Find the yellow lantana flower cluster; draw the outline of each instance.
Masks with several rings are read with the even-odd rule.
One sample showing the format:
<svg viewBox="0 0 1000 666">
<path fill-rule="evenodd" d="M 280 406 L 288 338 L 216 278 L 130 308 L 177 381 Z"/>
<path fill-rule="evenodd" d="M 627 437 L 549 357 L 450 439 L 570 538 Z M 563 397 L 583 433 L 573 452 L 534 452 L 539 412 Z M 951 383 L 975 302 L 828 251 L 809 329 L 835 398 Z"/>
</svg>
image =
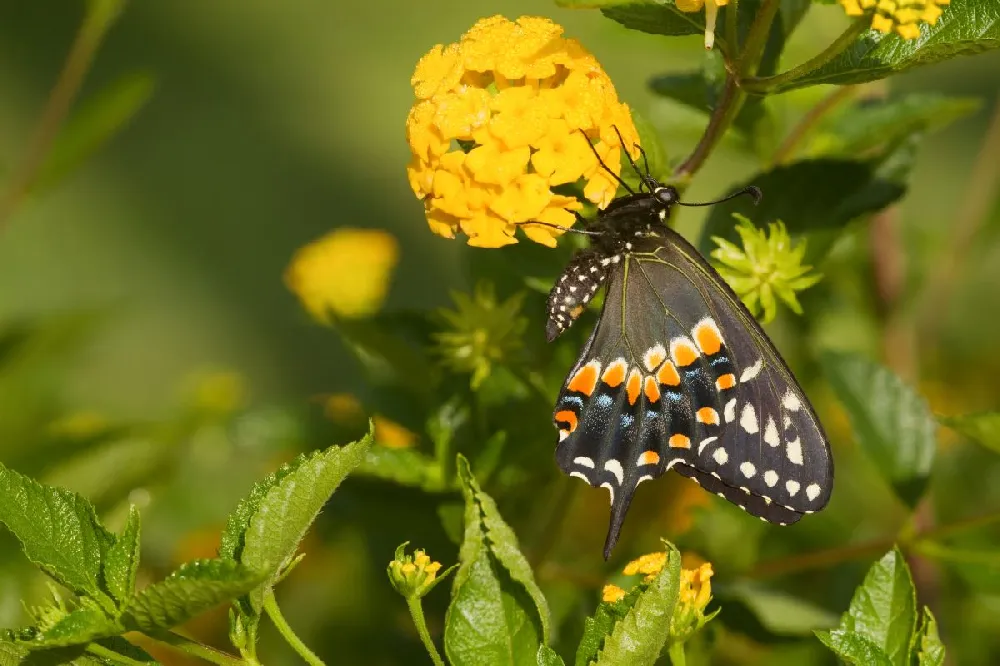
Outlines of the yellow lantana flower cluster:
<svg viewBox="0 0 1000 666">
<path fill-rule="evenodd" d="M 950 4 L 950 0 L 838 0 L 848 16 L 860 16 L 874 9 L 871 28 L 887 34 L 894 30 L 905 39 L 915 39 L 920 36 L 919 22 L 935 25 L 942 12 L 940 5 Z"/>
<path fill-rule="evenodd" d="M 569 228 L 582 204 L 577 198 L 554 193 L 553 187 L 584 181 L 584 196 L 603 209 L 614 197 L 618 182 L 599 165 L 590 144 L 616 175 L 621 169 L 619 130 L 631 155 L 638 156 L 638 138 L 628 106 L 619 102 L 612 82 L 596 60 L 575 40 L 560 37 L 564 28 L 543 17 L 520 17 L 515 23 L 499 15 L 480 20 L 456 43 L 436 46 L 419 61 L 411 80 L 417 99 L 406 121 L 406 133 L 413 157 L 408 167 L 409 183 L 423 203 L 432 232 L 451 239 L 459 230 L 468 236 L 470 245 L 493 248 L 516 242 L 515 231 L 519 225 L 529 239 L 552 247 L 561 231 L 548 226 L 523 224 L 533 220 Z"/>
</svg>

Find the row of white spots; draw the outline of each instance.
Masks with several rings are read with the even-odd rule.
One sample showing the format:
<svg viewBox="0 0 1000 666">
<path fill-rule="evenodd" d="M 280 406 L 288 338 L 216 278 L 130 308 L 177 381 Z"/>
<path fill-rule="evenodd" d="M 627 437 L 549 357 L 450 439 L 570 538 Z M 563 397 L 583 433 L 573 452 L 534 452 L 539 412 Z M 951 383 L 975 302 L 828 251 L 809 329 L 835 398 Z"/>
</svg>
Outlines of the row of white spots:
<svg viewBox="0 0 1000 666">
<path fill-rule="evenodd" d="M 758 422 L 754 406 L 748 402 L 744 407 L 741 413 L 740 424 L 743 429 L 749 434 L 756 434 L 759 430 Z"/>
<path fill-rule="evenodd" d="M 756 465 L 749 461 L 744 461 L 738 468 L 745 478 L 753 478 L 757 473 Z M 712 456 L 716 463 L 721 466 L 729 462 L 729 456 L 725 449 L 720 447 L 713 452 Z M 769 487 L 773 487 L 778 483 L 779 479 L 777 472 L 773 470 L 767 470 L 763 476 L 765 484 Z M 810 502 L 820 495 L 821 489 L 818 484 L 813 483 L 806 488 L 806 494 Z M 785 485 L 789 495 L 794 497 L 800 489 L 799 481 L 789 480 Z M 699 446 L 699 453 L 705 447 Z M 712 472 L 712 475 L 718 478 L 718 474 Z M 798 457 L 801 459 L 801 452 Z"/>
</svg>

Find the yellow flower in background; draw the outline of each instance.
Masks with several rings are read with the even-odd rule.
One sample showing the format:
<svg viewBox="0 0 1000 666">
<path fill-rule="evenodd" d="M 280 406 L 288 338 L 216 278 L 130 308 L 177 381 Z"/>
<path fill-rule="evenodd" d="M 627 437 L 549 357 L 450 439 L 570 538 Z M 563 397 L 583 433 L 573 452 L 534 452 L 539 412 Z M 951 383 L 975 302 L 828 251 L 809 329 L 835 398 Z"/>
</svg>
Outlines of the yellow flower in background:
<svg viewBox="0 0 1000 666">
<path fill-rule="evenodd" d="M 547 226 L 524 224 L 533 220 L 566 227 L 574 225 L 581 201 L 553 192 L 553 186 L 583 182 L 585 198 L 603 208 L 613 199 L 619 183 L 601 168 L 588 141 L 614 173 L 619 174 L 621 142 L 613 129 L 617 126 L 632 157 L 638 156 L 638 138 L 628 106 L 619 102 L 612 82 L 596 60 L 577 41 L 561 37 L 562 27 L 545 18 L 521 17 L 515 23 L 499 15 L 480 20 L 455 44 L 436 46 L 419 61 L 411 81 L 417 99 L 406 121 L 406 135 L 413 156 L 407 174 L 415 195 L 424 202 L 428 224 L 434 233 L 451 239 L 461 230 L 475 247 L 497 247 L 516 242 L 515 231 L 519 226 L 528 238 L 551 247 L 562 232 Z"/>
<path fill-rule="evenodd" d="M 872 28 L 886 35 L 894 30 L 905 39 L 915 39 L 920 36 L 919 23 L 935 24 L 942 13 L 940 6 L 950 4 L 950 0 L 838 0 L 848 16 L 859 16 L 872 11 Z"/>
<path fill-rule="evenodd" d="M 417 441 L 417 435 L 400 425 L 380 415 L 376 414 L 373 418 L 374 426 L 374 436 L 376 444 L 390 448 L 409 448 L 415 445 Z"/>
<path fill-rule="evenodd" d="M 442 563 L 434 561 L 421 549 L 415 550 L 412 556 L 405 554 L 405 548 L 409 542 L 405 542 L 396 549 L 394 558 L 387 567 L 387 573 L 394 588 L 403 596 L 409 598 L 419 598 L 424 596 L 458 565 L 455 565 L 438 576 Z"/>
<path fill-rule="evenodd" d="M 706 49 L 712 49 L 714 45 L 714 41 L 715 37 L 714 33 L 717 20 L 718 7 L 728 5 L 728 0 L 676 0 L 676 6 L 681 12 L 692 13 L 699 11 L 704 7 L 705 11 L 705 22 L 706 24 L 704 44 Z"/>
<path fill-rule="evenodd" d="M 362 421 L 365 416 L 364 408 L 356 397 L 348 393 L 339 393 L 320 396 L 326 418 L 335 423 L 344 424 L 354 424 Z"/>
<path fill-rule="evenodd" d="M 297 250 L 285 274 L 285 283 L 296 294 L 307 311 L 320 323 L 330 323 L 330 315 L 348 318 L 369 316 L 380 308 L 387 294 L 390 277 L 398 260 L 399 250 L 396 238 L 384 230 L 340 228 Z"/>
<path fill-rule="evenodd" d="M 223 415 L 231 413 L 245 404 L 246 398 L 246 385 L 243 377 L 238 373 L 231 371 L 209 371 L 193 375 L 190 380 L 192 401 L 197 408 L 204 412 Z"/>
<path fill-rule="evenodd" d="M 48 425 L 48 430 L 51 435 L 73 439 L 84 439 L 101 433 L 108 429 L 111 424 L 107 417 L 95 411 L 77 411 L 61 416 Z"/>
<path fill-rule="evenodd" d="M 663 568 L 666 564 L 667 558 L 667 552 L 656 552 L 644 555 L 628 563 L 622 571 L 626 575 L 646 574 L 646 581 L 652 580 Z"/>
</svg>

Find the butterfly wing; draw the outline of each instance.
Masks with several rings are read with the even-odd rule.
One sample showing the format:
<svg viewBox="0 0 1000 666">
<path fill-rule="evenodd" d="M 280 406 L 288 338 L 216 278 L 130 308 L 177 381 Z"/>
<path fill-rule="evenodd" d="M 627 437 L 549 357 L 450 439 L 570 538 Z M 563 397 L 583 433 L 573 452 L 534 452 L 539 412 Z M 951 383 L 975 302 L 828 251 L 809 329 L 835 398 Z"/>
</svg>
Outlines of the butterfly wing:
<svg viewBox="0 0 1000 666">
<path fill-rule="evenodd" d="M 610 491 L 612 512 L 604 557 L 610 555 L 636 487 L 672 468 L 755 515 L 773 523 L 788 524 L 826 505 L 832 488 L 832 462 L 826 437 L 806 397 L 769 339 L 732 291 L 695 249 L 669 228 L 637 244 L 610 273 L 603 313 L 588 343 L 559 396 L 553 420 L 561 433 L 556 457 L 564 472 Z"/>
</svg>

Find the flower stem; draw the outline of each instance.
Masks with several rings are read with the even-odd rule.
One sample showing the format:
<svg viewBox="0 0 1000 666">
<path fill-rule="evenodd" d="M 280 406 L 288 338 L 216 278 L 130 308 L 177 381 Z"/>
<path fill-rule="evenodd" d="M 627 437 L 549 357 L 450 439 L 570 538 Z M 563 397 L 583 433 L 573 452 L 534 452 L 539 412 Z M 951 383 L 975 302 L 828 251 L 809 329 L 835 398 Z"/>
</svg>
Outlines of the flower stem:
<svg viewBox="0 0 1000 666">
<path fill-rule="evenodd" d="M 303 659 L 309 666 L 325 666 L 323 661 L 303 643 L 301 639 L 296 635 L 281 613 L 273 593 L 266 593 L 263 603 L 264 610 L 274 624 L 276 628 L 285 640 Z"/>
<path fill-rule="evenodd" d="M 49 151 L 90 67 L 95 54 L 107 31 L 122 11 L 124 0 L 100 0 L 91 3 L 57 80 L 51 91 L 43 112 L 21 162 L 9 179 L 6 191 L 0 194 L 0 229 L 4 225 L 30 191 Z"/>
<path fill-rule="evenodd" d="M 410 613 L 419 635 L 425 647 L 435 666 L 445 666 L 441 657 L 429 634 L 423 612 L 421 602 L 419 597 L 414 595 L 407 597 L 407 603 Z"/>
<path fill-rule="evenodd" d="M 668 652 L 672 666 L 686 666 L 686 658 L 683 645 L 683 642 L 675 642 L 670 645 Z"/>
<path fill-rule="evenodd" d="M 221 666 L 247 666 L 247 662 L 229 654 L 201 644 L 177 633 L 166 631 L 146 634 L 151 638 L 169 645 L 183 652 Z"/>
<path fill-rule="evenodd" d="M 718 142 L 732 123 L 739 111 L 746 96 L 737 86 L 733 74 L 728 74 L 722 93 L 710 119 L 705 131 L 695 148 L 685 161 L 675 171 L 675 179 L 683 184 L 702 166 Z"/>
<path fill-rule="evenodd" d="M 750 76 L 756 74 L 775 17 L 780 6 L 780 0 L 764 0 L 748 32 L 746 42 L 741 53 L 738 65 L 738 70 L 741 77 Z"/>
<path fill-rule="evenodd" d="M 740 87 L 749 93 L 762 94 L 778 92 L 787 84 L 826 64 L 842 53 L 845 49 L 855 42 L 856 38 L 870 27 L 870 19 L 866 17 L 860 17 L 853 23 L 832 43 L 823 51 L 800 65 L 785 72 L 770 77 L 758 77 L 750 76 L 739 80 Z"/>
</svg>

